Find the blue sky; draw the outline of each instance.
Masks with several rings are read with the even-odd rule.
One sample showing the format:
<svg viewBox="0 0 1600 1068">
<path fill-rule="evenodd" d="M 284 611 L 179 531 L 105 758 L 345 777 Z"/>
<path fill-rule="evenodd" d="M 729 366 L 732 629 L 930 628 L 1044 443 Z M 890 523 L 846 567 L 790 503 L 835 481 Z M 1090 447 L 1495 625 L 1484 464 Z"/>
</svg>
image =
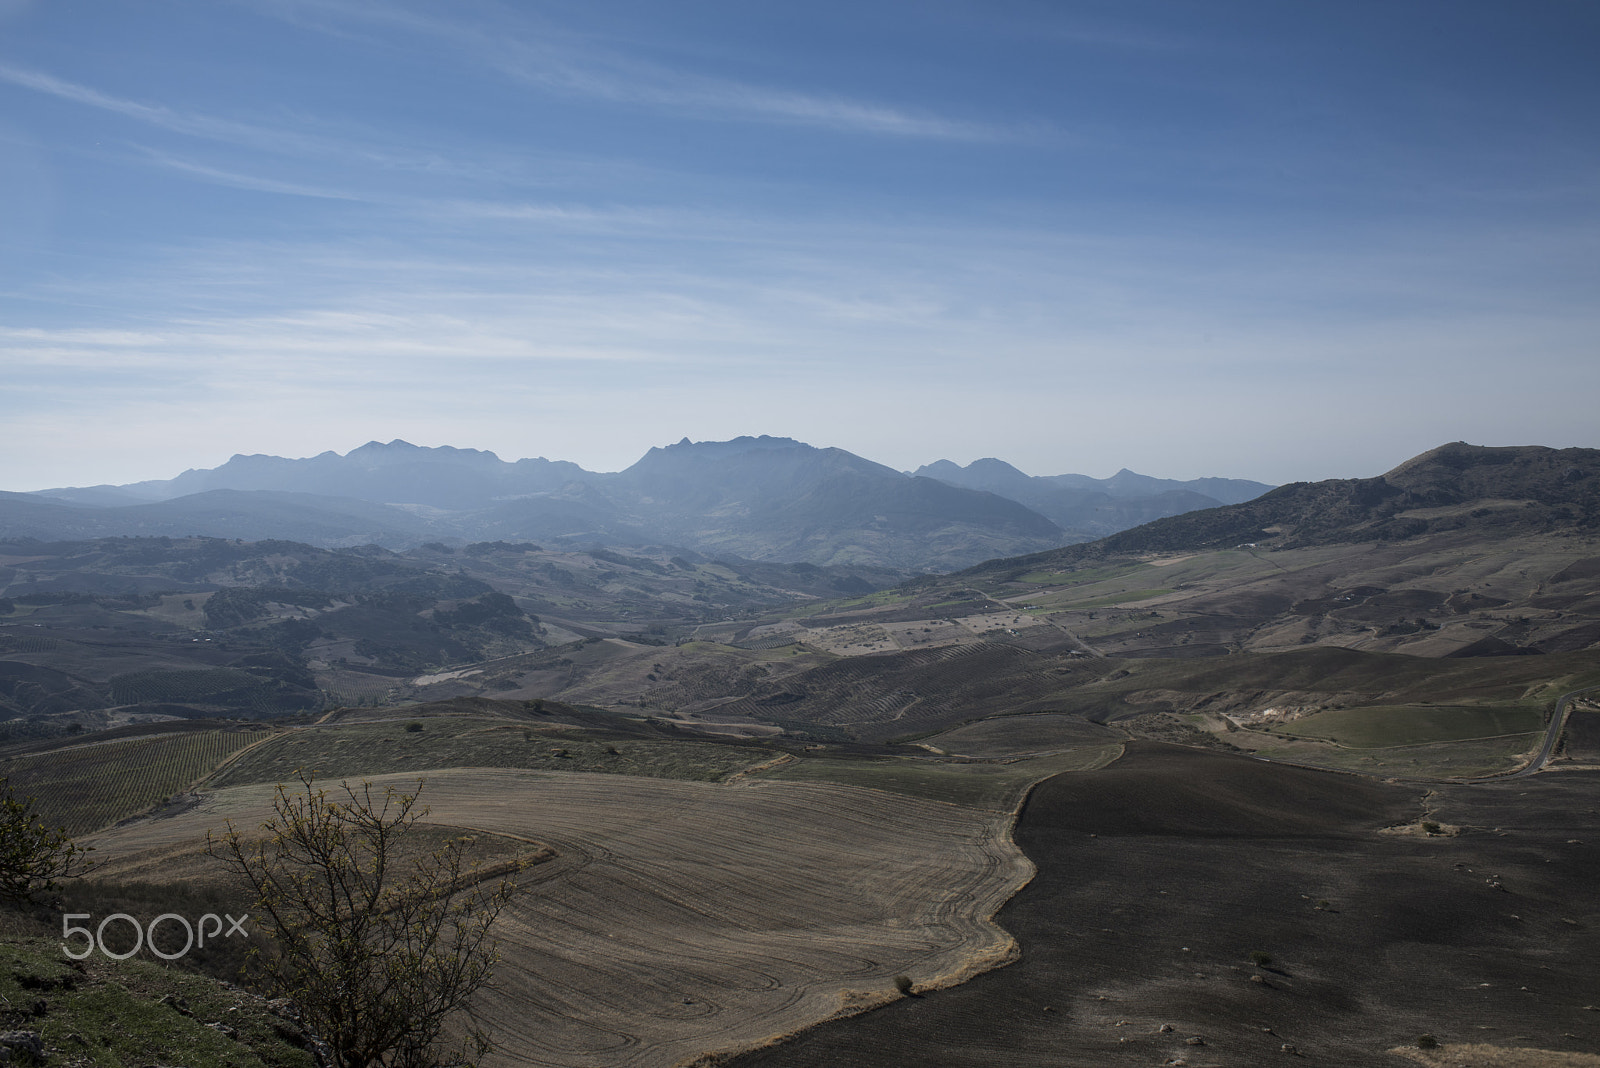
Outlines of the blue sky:
<svg viewBox="0 0 1600 1068">
<path fill-rule="evenodd" d="M 711 2 L 308 0 L 0 0 L 0 490 L 132 481 L 217 465 L 235 452 L 304 456 L 397 437 L 619 469 L 656 444 L 767 433 L 841 447 L 898 467 L 998 455 L 1029 472 L 1251 477 L 1267 482 L 1372 475 L 1443 441 L 1600 447 L 1600 63 L 1600 6 L 1585 0 L 1284 3 L 1279 0 Z"/>
</svg>

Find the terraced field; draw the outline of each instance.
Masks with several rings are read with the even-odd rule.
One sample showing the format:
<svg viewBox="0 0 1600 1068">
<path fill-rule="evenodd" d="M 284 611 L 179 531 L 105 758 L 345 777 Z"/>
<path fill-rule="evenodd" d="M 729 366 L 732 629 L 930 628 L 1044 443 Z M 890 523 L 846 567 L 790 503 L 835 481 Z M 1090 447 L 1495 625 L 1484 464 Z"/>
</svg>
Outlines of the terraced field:
<svg viewBox="0 0 1600 1068">
<path fill-rule="evenodd" d="M 878 791 L 831 784 L 767 781 L 715 784 L 605 775 L 457 769 L 430 773 L 425 795 L 435 821 L 547 842 L 559 855 L 525 873 L 522 893 L 501 919 L 503 962 L 497 990 L 478 1006 L 508 1050 L 490 1064 L 594 1068 L 678 1065 L 715 1051 L 748 1048 L 850 1009 L 895 998 L 894 975 L 909 974 L 921 988 L 949 984 L 1009 959 L 1015 943 L 988 918 L 1032 875 L 1032 866 L 1009 839 L 1010 815 L 899 796 L 889 805 Z M 266 814 L 271 788 L 261 785 L 220 790 L 195 809 L 118 828 L 95 838 L 105 876 L 140 878 L 192 859 L 206 831 L 228 818 L 249 826 Z"/>
</svg>

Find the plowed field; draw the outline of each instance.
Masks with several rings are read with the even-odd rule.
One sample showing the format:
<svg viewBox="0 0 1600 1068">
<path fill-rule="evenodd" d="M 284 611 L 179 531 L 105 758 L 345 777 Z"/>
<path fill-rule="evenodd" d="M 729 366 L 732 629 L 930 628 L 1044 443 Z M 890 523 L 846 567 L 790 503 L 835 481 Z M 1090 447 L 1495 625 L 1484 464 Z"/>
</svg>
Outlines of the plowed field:
<svg viewBox="0 0 1600 1068">
<path fill-rule="evenodd" d="M 1123 759 L 1099 770 L 1052 778 L 1034 790 L 1017 825 L 1017 841 L 1038 865 L 1038 876 L 998 917 L 1020 940 L 1021 961 L 965 984 L 807 1031 L 791 1042 L 737 1058 L 737 1068 L 1090 1068 L 1317 1064 L 1369 1068 L 1406 1064 L 1391 1052 L 1429 1035 L 1449 1057 L 1423 1056 L 1424 1064 L 1551 1068 L 1591 1063 L 1599 1056 L 1600 916 L 1596 911 L 1600 774 L 1577 770 L 1503 782 L 1429 788 L 1271 764 L 1136 740 Z M 1430 836 L 1381 833 L 1425 816 L 1460 832 Z"/>
<path fill-rule="evenodd" d="M 1014 941 L 988 918 L 1031 876 L 1032 866 L 1008 838 L 1009 816 L 841 785 L 791 782 L 700 783 L 599 775 L 451 768 L 429 774 L 425 797 L 436 821 L 536 839 L 554 847 L 559 856 L 524 873 L 522 894 L 500 919 L 503 961 L 498 990 L 478 1007 L 507 1048 L 492 1064 L 613 1068 L 680 1065 L 711 1051 L 745 1048 L 827 1018 L 842 1008 L 891 999 L 897 973 L 910 974 L 920 987 L 948 983 L 1009 959 Z M 206 830 L 229 818 L 245 826 L 259 821 L 268 809 L 270 786 L 221 789 L 198 808 L 116 829 L 96 839 L 104 875 L 148 876 L 190 858 Z"/>
</svg>

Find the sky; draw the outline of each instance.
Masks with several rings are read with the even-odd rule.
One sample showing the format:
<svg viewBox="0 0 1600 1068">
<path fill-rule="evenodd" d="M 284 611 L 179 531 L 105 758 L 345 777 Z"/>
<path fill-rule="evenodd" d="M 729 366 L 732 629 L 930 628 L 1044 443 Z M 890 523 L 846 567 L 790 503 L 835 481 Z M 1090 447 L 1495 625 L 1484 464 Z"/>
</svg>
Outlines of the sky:
<svg viewBox="0 0 1600 1068">
<path fill-rule="evenodd" d="M 840 448 L 898 468 L 998 456 L 1033 474 L 1224 476 L 1274 482 L 1375 475 L 1443 442 L 1600 447 L 1600 6 L 1588 0 L 1482 3 L 1475 0 L 870 0 L 751 3 L 746 0 L 0 0 L 0 490 L 162 479 L 252 452 L 301 457 L 397 438 L 622 469 L 654 445 L 767 433 Z"/>
</svg>

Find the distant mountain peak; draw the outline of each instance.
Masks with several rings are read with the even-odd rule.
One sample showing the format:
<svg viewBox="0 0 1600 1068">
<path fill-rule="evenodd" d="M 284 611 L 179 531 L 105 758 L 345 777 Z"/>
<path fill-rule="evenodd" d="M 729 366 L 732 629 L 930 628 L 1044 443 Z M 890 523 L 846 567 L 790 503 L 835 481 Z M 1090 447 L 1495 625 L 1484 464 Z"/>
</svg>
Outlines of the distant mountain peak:
<svg viewBox="0 0 1600 1068">
<path fill-rule="evenodd" d="M 653 447 L 646 453 L 646 457 L 670 454 L 674 456 L 689 454 L 700 456 L 725 456 L 779 449 L 793 449 L 819 451 L 810 445 L 791 438 L 765 435 L 755 436 L 744 435 L 724 441 L 705 440 L 697 442 L 691 440 L 686 436 L 674 444 Z"/>
<path fill-rule="evenodd" d="M 445 445 L 432 447 L 415 445 L 402 439 L 397 438 L 385 444 L 374 440 L 347 453 L 343 459 L 361 462 L 374 461 L 383 463 L 408 462 L 431 457 L 453 461 L 465 460 L 478 463 L 491 462 L 497 464 L 502 462 L 496 454 L 489 451 Z"/>
</svg>

